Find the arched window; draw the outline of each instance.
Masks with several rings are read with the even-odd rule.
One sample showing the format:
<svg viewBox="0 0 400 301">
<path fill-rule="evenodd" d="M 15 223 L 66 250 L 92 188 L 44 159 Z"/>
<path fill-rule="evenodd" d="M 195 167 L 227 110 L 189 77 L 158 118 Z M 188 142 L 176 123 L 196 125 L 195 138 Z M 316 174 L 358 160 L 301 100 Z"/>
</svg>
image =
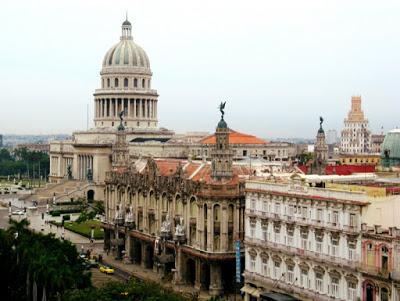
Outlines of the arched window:
<svg viewBox="0 0 400 301">
<path fill-rule="evenodd" d="M 102 79 L 102 88 L 104 88 L 104 79 Z"/>
<path fill-rule="evenodd" d="M 142 88 L 145 88 L 145 79 L 142 79 Z"/>
<path fill-rule="evenodd" d="M 115 78 L 115 82 L 114 86 L 117 87 L 118 87 L 119 83 L 118 78 Z"/>
<path fill-rule="evenodd" d="M 127 88 L 128 86 L 128 80 L 126 77 L 124 80 L 124 87 Z"/>
<path fill-rule="evenodd" d="M 107 87 L 110 87 L 110 79 L 108 77 L 107 82 Z"/>
<path fill-rule="evenodd" d="M 136 87 L 138 86 L 138 82 L 137 78 L 134 78 L 134 85 L 133 83 L 134 87 Z"/>
<path fill-rule="evenodd" d="M 379 300 L 384 301 L 389 301 L 389 293 L 387 288 L 383 287 L 382 289 L 381 287 L 381 299 Z"/>
<path fill-rule="evenodd" d="M 148 89 L 150 89 L 151 85 L 150 83 L 150 79 L 148 79 L 147 84 Z"/>
</svg>

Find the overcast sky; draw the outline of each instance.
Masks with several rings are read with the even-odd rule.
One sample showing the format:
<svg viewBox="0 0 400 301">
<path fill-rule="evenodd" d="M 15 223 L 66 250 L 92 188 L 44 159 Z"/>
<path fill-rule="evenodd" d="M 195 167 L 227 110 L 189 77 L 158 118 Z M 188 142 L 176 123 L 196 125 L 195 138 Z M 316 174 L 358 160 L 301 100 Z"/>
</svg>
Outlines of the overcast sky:
<svg viewBox="0 0 400 301">
<path fill-rule="evenodd" d="M 370 122 L 371 129 L 376 133 L 383 126 L 385 131 L 400 125 L 400 1 L 330 1 L 326 0 L 258 1 L 207 0 L 197 1 L 154 0 L 138 1 L 53 1 L 3 1 L 0 8 L 0 133 L 11 134 L 70 133 L 76 129 L 86 129 L 86 108 L 89 103 L 90 124 L 93 117 L 93 91 L 101 85 L 99 74 L 103 57 L 109 48 L 119 40 L 121 23 L 124 19 L 126 9 L 133 28 L 134 41 L 145 49 L 149 57 L 153 74 L 153 87 L 160 93 L 158 116 L 160 125 L 179 132 L 194 131 L 213 131 L 219 119 L 218 103 L 226 100 L 226 119 L 230 128 L 264 137 L 315 137 L 321 114 L 325 119 L 325 129 L 341 130 L 343 121 L 350 107 L 351 95 L 358 94 L 362 95 L 364 111 Z"/>
</svg>

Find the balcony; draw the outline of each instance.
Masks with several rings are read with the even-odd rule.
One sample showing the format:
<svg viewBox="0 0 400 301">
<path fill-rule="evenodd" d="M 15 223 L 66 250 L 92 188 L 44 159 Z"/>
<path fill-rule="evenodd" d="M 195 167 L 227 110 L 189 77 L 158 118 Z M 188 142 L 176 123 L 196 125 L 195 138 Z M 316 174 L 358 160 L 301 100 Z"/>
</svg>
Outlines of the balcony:
<svg viewBox="0 0 400 301">
<path fill-rule="evenodd" d="M 282 280 L 281 281 L 272 279 L 270 278 L 254 272 L 245 271 L 244 276 L 246 280 L 255 281 L 257 286 L 265 287 L 268 291 L 268 289 L 273 288 L 280 289 L 286 293 L 293 295 L 297 295 L 301 296 L 306 299 L 312 300 L 327 301 L 337 301 L 337 298 L 332 298 L 324 294 L 321 294 L 314 291 L 297 286 L 296 283 L 287 283 Z"/>
<path fill-rule="evenodd" d="M 394 275 L 392 274 L 397 274 L 393 272 L 392 271 L 391 273 L 389 269 L 378 267 L 372 266 L 366 265 L 368 264 L 363 264 L 361 267 L 361 271 L 366 274 L 377 276 L 388 279 Z M 400 276 L 399 274 L 396 275 L 399 276 Z M 400 272 L 396 272 L 398 273 Z"/>
<path fill-rule="evenodd" d="M 245 241 L 246 244 L 253 244 L 259 247 L 264 248 L 269 248 L 274 250 L 278 252 L 282 252 L 291 255 L 305 256 L 317 261 L 324 263 L 339 265 L 349 267 L 353 269 L 360 268 L 361 263 L 359 261 L 359 257 L 355 256 L 353 260 L 351 260 L 339 257 L 335 257 L 330 255 L 316 252 L 282 244 L 277 243 L 269 241 L 265 241 L 260 239 L 247 237 L 246 236 Z"/>
</svg>

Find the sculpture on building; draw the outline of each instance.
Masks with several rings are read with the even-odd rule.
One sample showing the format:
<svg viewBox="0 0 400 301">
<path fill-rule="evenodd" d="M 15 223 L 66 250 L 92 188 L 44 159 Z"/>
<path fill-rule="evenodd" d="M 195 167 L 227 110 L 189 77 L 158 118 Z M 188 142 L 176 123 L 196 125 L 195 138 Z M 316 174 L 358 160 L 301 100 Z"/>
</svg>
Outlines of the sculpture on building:
<svg viewBox="0 0 400 301">
<path fill-rule="evenodd" d="M 175 236 L 181 236 L 185 235 L 185 231 L 183 223 L 183 217 L 180 217 L 179 219 L 179 223 L 176 225 L 175 230 Z"/>
<path fill-rule="evenodd" d="M 120 123 L 118 127 L 118 130 L 121 131 L 125 129 L 123 125 L 123 117 L 125 113 L 125 111 L 123 110 L 118 114 L 120 119 Z"/>
<path fill-rule="evenodd" d="M 219 109 L 221 113 L 221 119 L 225 118 L 224 117 L 225 112 L 224 111 L 226 103 L 226 100 L 225 102 L 221 102 L 219 108 Z"/>
<path fill-rule="evenodd" d="M 171 224 L 170 219 L 168 214 L 167 214 L 165 219 L 162 223 L 161 228 L 161 233 L 170 233 L 171 229 Z"/>
<path fill-rule="evenodd" d="M 92 181 L 93 179 L 93 174 L 91 168 L 88 168 L 87 173 L 87 179 L 88 181 Z"/>
<path fill-rule="evenodd" d="M 68 164 L 67 169 L 67 179 L 70 180 L 72 179 L 72 168 L 71 164 Z"/>
</svg>

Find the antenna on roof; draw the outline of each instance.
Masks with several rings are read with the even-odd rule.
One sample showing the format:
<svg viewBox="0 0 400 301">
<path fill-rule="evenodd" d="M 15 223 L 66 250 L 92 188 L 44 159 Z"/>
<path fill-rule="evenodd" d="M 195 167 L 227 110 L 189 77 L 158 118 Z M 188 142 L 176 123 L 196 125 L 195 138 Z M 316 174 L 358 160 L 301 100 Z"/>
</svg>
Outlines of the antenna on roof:
<svg viewBox="0 0 400 301">
<path fill-rule="evenodd" d="M 128 21 L 128 10 L 126 10 L 126 21 Z"/>
</svg>

